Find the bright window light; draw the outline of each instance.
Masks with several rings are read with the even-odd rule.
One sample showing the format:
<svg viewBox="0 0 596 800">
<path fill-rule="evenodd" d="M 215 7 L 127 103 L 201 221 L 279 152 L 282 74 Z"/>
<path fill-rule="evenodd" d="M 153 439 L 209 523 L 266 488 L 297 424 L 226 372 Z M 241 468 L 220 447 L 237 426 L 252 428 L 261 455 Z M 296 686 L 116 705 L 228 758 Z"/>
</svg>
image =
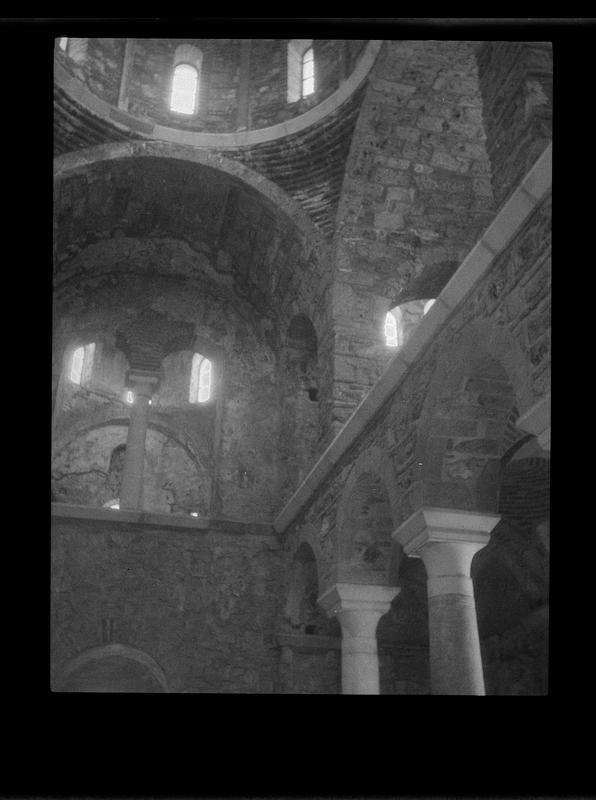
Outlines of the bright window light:
<svg viewBox="0 0 596 800">
<path fill-rule="evenodd" d="M 212 372 L 211 367 L 211 362 L 200 354 L 195 353 L 192 360 L 189 400 L 192 403 L 202 403 L 208 401 L 211 395 Z"/>
<path fill-rule="evenodd" d="M 386 345 L 390 347 L 398 347 L 398 334 L 397 321 L 393 313 L 391 311 L 386 314 L 384 330 L 385 335 Z"/>
<path fill-rule="evenodd" d="M 74 383 L 80 385 L 87 382 L 90 378 L 95 346 L 94 342 L 77 348 L 72 355 L 70 371 L 70 380 Z"/>
<path fill-rule="evenodd" d="M 179 64 L 174 71 L 170 108 L 173 111 L 180 113 L 192 115 L 196 110 L 196 106 L 198 83 L 198 72 L 196 68 L 188 64 Z"/>
<path fill-rule="evenodd" d="M 424 306 L 423 309 L 423 314 L 426 314 L 427 312 L 432 306 L 435 302 L 435 299 L 430 299 L 432 300 L 427 301 Z"/>
<path fill-rule="evenodd" d="M 134 394 L 132 391 L 128 390 L 125 395 L 125 399 L 127 403 L 132 404 L 134 401 Z"/>
<path fill-rule="evenodd" d="M 84 360 L 84 347 L 79 347 L 74 352 L 71 363 L 70 379 L 73 383 L 80 384 L 81 382 Z"/>
<path fill-rule="evenodd" d="M 67 48 L 68 41 L 68 37 L 60 37 L 59 40 L 59 45 L 60 49 L 66 52 Z"/>
<path fill-rule="evenodd" d="M 104 507 L 116 510 L 119 510 L 120 506 L 118 498 L 105 502 Z"/>
<path fill-rule="evenodd" d="M 304 54 L 302 58 L 302 98 L 314 93 L 314 52 L 311 46 Z"/>
</svg>

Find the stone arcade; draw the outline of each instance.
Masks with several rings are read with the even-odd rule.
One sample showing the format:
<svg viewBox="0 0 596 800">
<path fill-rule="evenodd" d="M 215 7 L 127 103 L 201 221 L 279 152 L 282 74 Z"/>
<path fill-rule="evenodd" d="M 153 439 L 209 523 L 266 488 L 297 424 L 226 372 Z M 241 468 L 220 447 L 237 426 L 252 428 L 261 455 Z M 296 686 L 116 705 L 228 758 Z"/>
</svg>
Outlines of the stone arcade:
<svg viewBox="0 0 596 800">
<path fill-rule="evenodd" d="M 551 47 L 543 42 L 60 38 L 55 45 L 55 184 L 52 508 L 52 690 L 59 692 L 171 692 L 539 695 L 547 693 L 550 401 Z"/>
</svg>

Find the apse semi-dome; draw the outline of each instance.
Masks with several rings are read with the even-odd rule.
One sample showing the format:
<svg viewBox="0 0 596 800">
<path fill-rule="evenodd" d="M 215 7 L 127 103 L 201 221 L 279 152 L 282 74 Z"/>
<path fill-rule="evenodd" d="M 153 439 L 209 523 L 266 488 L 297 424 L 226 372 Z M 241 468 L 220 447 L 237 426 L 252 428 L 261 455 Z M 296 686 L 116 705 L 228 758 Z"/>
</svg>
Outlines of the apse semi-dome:
<svg viewBox="0 0 596 800">
<path fill-rule="evenodd" d="M 332 113 L 348 99 L 364 81 L 379 51 L 381 43 L 377 41 L 313 39 L 177 39 L 62 38 L 55 40 L 55 78 L 58 91 L 80 106 L 132 135 L 198 146 L 236 147 L 264 142 L 302 130 Z"/>
</svg>

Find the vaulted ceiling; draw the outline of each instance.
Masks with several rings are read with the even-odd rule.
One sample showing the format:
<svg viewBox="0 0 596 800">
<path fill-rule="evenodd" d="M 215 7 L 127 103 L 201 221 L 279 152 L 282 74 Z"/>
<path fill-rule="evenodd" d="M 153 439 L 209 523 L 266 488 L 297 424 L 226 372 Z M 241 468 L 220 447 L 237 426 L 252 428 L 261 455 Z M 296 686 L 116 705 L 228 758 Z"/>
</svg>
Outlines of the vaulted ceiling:
<svg viewBox="0 0 596 800">
<path fill-rule="evenodd" d="M 260 144 L 221 151 L 222 155 L 239 161 L 256 170 L 279 186 L 304 209 L 322 234 L 327 237 L 335 231 L 335 220 L 346 162 L 355 125 L 364 94 L 363 86 L 336 110 L 303 131 Z M 57 85 L 54 92 L 54 148 L 56 156 L 95 145 L 113 142 L 146 139 L 141 133 L 135 133 L 93 113 L 75 100 Z"/>
<path fill-rule="evenodd" d="M 144 157 L 99 161 L 57 180 L 55 204 L 56 227 L 55 244 L 56 285 L 58 292 L 75 272 L 105 269 L 106 256 L 93 259 L 90 254 L 101 243 L 136 240 L 183 242 L 190 257 L 179 261 L 167 250 L 136 263 L 135 270 L 196 277 L 208 271 L 214 280 L 233 285 L 234 291 L 263 314 L 279 305 L 279 298 L 306 264 L 307 255 L 294 221 L 265 196 L 233 176 L 204 165 L 175 159 Z M 130 249 L 119 249 L 120 270 L 132 269 L 135 258 Z"/>
</svg>

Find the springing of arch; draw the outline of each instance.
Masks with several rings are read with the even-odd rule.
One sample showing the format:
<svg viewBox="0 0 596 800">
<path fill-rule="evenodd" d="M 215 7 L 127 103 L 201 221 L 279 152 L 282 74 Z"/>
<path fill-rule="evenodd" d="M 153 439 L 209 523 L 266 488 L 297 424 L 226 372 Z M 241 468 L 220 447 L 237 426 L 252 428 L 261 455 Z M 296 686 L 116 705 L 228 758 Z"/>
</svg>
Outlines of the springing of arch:
<svg viewBox="0 0 596 800">
<path fill-rule="evenodd" d="M 384 450 L 376 446 L 372 446 L 359 455 L 346 482 L 337 508 L 336 527 L 338 537 L 336 553 L 338 576 L 341 580 L 374 583 L 392 583 L 399 569 L 399 560 L 396 556 L 392 536 L 400 500 L 392 461 Z"/>
<path fill-rule="evenodd" d="M 95 343 L 91 343 L 77 348 L 73 352 L 71 359 L 69 373 L 70 382 L 80 385 L 86 385 L 90 379 L 95 349 Z"/>
<path fill-rule="evenodd" d="M 211 361 L 199 353 L 195 353 L 192 360 L 189 399 L 190 403 L 203 403 L 208 401 L 211 397 L 212 385 L 212 366 Z"/>
</svg>

